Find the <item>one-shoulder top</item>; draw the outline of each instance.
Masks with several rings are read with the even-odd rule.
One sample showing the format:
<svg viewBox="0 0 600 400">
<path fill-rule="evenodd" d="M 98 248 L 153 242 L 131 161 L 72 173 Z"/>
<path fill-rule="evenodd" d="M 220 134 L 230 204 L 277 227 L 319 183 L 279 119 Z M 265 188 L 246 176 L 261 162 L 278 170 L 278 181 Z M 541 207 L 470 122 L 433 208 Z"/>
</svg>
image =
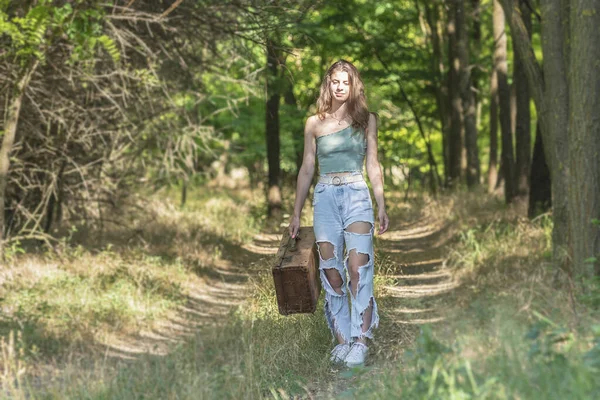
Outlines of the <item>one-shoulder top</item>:
<svg viewBox="0 0 600 400">
<path fill-rule="evenodd" d="M 320 136 L 316 138 L 316 150 L 319 166 L 320 174 L 324 174 L 338 172 L 362 172 L 367 147 L 364 129 L 349 126 L 341 130 L 328 134 Z"/>
</svg>

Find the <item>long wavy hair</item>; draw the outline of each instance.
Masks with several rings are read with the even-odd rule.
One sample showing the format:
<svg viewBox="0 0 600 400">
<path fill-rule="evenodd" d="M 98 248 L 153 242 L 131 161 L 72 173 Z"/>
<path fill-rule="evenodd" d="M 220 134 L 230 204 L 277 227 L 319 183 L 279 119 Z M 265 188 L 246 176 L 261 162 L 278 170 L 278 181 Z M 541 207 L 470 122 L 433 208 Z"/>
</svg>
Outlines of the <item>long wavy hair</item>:
<svg viewBox="0 0 600 400">
<path fill-rule="evenodd" d="M 317 114 L 320 120 L 325 120 L 325 113 L 330 112 L 332 108 L 332 96 L 330 87 L 332 76 L 335 72 L 348 72 L 350 90 L 348 99 L 346 101 L 347 112 L 353 120 L 352 126 L 357 128 L 361 127 L 366 130 L 369 119 L 369 112 L 364 91 L 364 85 L 356 68 L 352 63 L 344 60 L 339 60 L 330 66 L 321 84 L 319 97 L 317 101 Z"/>
</svg>

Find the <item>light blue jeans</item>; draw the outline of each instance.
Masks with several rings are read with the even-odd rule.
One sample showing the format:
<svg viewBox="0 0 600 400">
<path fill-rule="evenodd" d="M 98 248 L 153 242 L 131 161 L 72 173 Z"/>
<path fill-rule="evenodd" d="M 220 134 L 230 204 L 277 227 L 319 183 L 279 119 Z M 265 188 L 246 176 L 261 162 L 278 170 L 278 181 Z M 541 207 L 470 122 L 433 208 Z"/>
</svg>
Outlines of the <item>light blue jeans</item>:
<svg viewBox="0 0 600 400">
<path fill-rule="evenodd" d="M 323 259 L 319 246 L 320 268 L 320 275 L 325 294 L 325 313 L 329 327 L 334 337 L 338 334 L 344 341 L 349 342 L 354 338 L 373 338 L 372 330 L 378 326 L 379 318 L 373 292 L 374 265 L 373 246 L 374 219 L 372 202 L 368 186 L 364 181 L 338 185 L 318 183 L 315 187 L 313 200 L 314 220 L 314 229 L 317 245 L 327 242 L 333 245 L 334 258 Z M 350 289 L 348 263 L 349 253 L 353 250 L 368 256 L 368 263 L 358 267 L 359 278 L 355 297 Z M 342 295 L 335 291 L 330 283 L 324 270 L 335 268 L 343 279 Z M 347 228 L 354 222 L 366 222 L 371 224 L 370 232 L 365 234 L 349 232 Z M 369 328 L 363 332 L 363 313 L 373 306 Z M 350 291 L 351 308 L 348 301 L 348 291 Z M 346 254 L 344 258 L 344 243 L 346 248 Z"/>
</svg>

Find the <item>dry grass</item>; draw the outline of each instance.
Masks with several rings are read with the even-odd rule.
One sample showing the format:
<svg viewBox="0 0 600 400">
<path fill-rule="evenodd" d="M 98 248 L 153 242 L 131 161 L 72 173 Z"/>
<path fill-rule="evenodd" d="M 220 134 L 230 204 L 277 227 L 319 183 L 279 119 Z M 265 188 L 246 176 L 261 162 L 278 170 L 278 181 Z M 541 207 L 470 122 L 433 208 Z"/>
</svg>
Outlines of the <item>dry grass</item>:
<svg viewBox="0 0 600 400">
<path fill-rule="evenodd" d="M 81 369 L 95 369 L 99 363 L 104 366 L 118 365 L 122 360 L 133 359 L 146 352 L 164 354 L 178 342 L 193 334 L 197 327 L 230 309 L 229 302 L 240 301 L 232 297 L 211 308 L 210 312 L 197 312 L 196 308 L 205 306 L 205 301 L 225 296 L 228 290 L 235 291 L 246 277 L 230 275 L 228 287 L 221 279 L 220 271 L 231 269 L 232 265 L 245 263 L 263 256 L 239 251 L 257 229 L 252 215 L 259 193 L 237 193 L 236 197 L 221 193 L 209 193 L 202 191 L 182 210 L 168 194 L 139 201 L 136 209 L 122 210 L 114 216 L 121 221 L 99 232 L 83 226 L 73 229 L 58 245 L 55 252 L 25 254 L 13 257 L 11 264 L 0 273 L 0 334 L 4 339 L 6 349 L 4 375 L 9 374 L 10 365 L 24 365 L 28 376 L 36 382 Z"/>
</svg>

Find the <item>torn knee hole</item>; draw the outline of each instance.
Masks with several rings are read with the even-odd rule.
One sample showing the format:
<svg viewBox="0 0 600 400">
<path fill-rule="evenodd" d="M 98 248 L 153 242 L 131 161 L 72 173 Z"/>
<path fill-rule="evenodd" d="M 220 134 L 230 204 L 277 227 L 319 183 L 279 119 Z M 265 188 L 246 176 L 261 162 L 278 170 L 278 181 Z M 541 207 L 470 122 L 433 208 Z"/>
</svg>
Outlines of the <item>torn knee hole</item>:
<svg viewBox="0 0 600 400">
<path fill-rule="evenodd" d="M 366 221 L 358 221 L 349 225 L 345 230 L 350 233 L 361 234 L 370 234 L 373 227 L 373 223 Z"/>
<path fill-rule="evenodd" d="M 329 242 L 324 241 L 322 242 L 317 242 L 317 247 L 319 255 L 321 261 L 328 261 L 336 259 L 335 254 L 335 248 L 333 244 Z"/>
<path fill-rule="evenodd" d="M 332 289 L 338 294 L 343 295 L 344 293 L 342 288 L 344 283 L 343 279 L 341 275 L 337 269 L 333 268 L 328 268 L 323 270 L 323 271 L 328 282 Z"/>
<path fill-rule="evenodd" d="M 370 254 L 367 252 L 362 252 L 354 248 L 349 251 L 348 256 L 350 266 L 353 271 L 355 266 L 358 269 L 368 266 L 370 264 L 371 258 Z"/>
</svg>

